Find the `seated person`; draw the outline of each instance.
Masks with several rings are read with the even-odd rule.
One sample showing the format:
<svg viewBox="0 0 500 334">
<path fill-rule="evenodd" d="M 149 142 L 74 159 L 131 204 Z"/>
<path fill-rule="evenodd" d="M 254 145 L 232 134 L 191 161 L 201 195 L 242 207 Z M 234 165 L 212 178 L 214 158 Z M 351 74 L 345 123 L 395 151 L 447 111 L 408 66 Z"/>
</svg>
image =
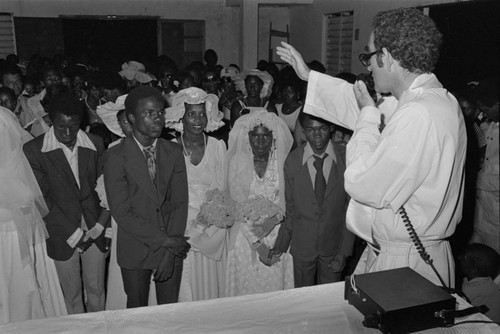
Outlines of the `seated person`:
<svg viewBox="0 0 500 334">
<path fill-rule="evenodd" d="M 493 282 L 493 278 L 497 276 L 499 272 L 500 262 L 500 255 L 493 249 L 485 245 L 476 243 L 468 246 L 464 253 L 460 259 L 460 267 L 465 277 L 462 287 L 462 290 L 473 306 L 486 305 L 489 310 L 485 314 L 491 319 L 496 322 L 500 322 L 500 291 L 497 285 Z"/>
</svg>

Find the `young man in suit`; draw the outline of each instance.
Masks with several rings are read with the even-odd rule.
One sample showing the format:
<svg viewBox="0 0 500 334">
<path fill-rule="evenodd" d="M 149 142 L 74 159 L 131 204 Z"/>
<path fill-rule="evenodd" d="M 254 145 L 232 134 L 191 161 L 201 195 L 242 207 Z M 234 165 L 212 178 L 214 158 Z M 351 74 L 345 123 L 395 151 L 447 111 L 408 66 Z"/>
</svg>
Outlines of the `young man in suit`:
<svg viewBox="0 0 500 334">
<path fill-rule="evenodd" d="M 186 168 L 180 145 L 159 138 L 164 126 L 164 99 L 158 90 L 149 86 L 141 86 L 131 91 L 125 101 L 126 113 L 133 127 L 133 135 L 125 138 L 122 142 L 107 151 L 104 175 L 107 197 L 111 212 L 118 225 L 117 246 L 117 260 L 121 269 L 128 308 L 147 306 L 151 276 L 154 273 L 157 300 L 158 304 L 172 303 L 178 301 L 183 259 L 190 247 L 184 234 L 186 225 L 188 205 L 188 192 Z"/>
<path fill-rule="evenodd" d="M 304 147 L 299 147 L 290 153 L 285 162 L 284 170 L 285 180 L 286 217 L 281 227 L 275 244 L 270 253 L 270 261 L 276 261 L 278 257 L 290 247 L 290 252 L 293 257 L 295 287 L 309 286 L 339 281 L 347 258 L 351 254 L 354 240 L 354 235 L 347 231 L 345 223 L 345 212 L 348 198 L 344 188 L 345 150 L 341 145 L 333 143 L 331 136 L 334 128 L 332 124 L 324 120 L 307 114 L 301 113 L 298 118 L 303 129 L 307 143 Z"/>
<path fill-rule="evenodd" d="M 67 308 L 69 314 L 85 312 L 85 308 L 91 312 L 104 310 L 105 300 L 104 278 L 105 274 L 106 243 L 103 231 L 108 223 L 108 215 L 99 205 L 99 198 L 95 191 L 96 180 L 102 172 L 102 164 L 101 157 L 105 147 L 100 137 L 85 133 L 79 128 L 83 113 L 81 105 L 76 97 L 69 93 L 62 93 L 53 97 L 48 107 L 49 115 L 53 125 L 46 133 L 25 144 L 24 151 L 29 161 L 47 204 L 49 212 L 44 218 L 49 235 L 47 242 L 48 255 L 55 261 Z M 88 302 L 84 305 L 82 290 L 82 278 Z"/>
</svg>

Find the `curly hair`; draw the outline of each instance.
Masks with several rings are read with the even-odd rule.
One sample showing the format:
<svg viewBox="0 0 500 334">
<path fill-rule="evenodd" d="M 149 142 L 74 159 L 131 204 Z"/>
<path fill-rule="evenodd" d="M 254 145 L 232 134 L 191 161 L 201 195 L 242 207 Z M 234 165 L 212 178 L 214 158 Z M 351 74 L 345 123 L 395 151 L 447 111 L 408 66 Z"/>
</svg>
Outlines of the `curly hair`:
<svg viewBox="0 0 500 334">
<path fill-rule="evenodd" d="M 384 47 L 391 53 L 392 57 L 398 61 L 402 67 L 414 73 L 429 73 L 433 71 L 438 60 L 440 48 L 442 43 L 442 35 L 437 28 L 433 20 L 414 8 L 400 8 L 377 13 L 373 20 L 374 44 L 376 49 L 380 50 Z"/>
</svg>

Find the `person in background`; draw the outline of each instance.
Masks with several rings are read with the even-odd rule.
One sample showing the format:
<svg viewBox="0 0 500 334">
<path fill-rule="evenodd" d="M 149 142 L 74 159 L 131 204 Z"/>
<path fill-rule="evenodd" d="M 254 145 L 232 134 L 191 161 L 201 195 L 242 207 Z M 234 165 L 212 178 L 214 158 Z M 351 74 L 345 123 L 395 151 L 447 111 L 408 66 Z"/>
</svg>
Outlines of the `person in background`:
<svg viewBox="0 0 500 334">
<path fill-rule="evenodd" d="M 32 117 L 28 109 L 27 101 L 27 97 L 23 96 L 23 87 L 22 76 L 20 70 L 16 67 L 7 67 L 0 73 L 1 79 L 1 86 L 9 88 L 13 91 L 15 96 L 16 102 L 16 107 L 14 111 L 13 111 L 17 118 L 20 124 L 23 128 L 31 121 Z"/>
<path fill-rule="evenodd" d="M 288 126 L 292 134 L 293 134 L 295 130 L 295 126 L 302 108 L 302 104 L 300 100 L 299 89 L 298 84 L 289 80 L 281 85 L 282 89 L 282 95 L 284 99 L 283 103 L 277 104 L 275 106 L 279 117 L 283 119 Z"/>
<path fill-rule="evenodd" d="M 277 115 L 276 107 L 269 105 L 269 98 L 272 92 L 273 82 L 272 76 L 265 72 L 256 69 L 252 69 L 244 72 L 239 75 L 236 81 L 236 88 L 243 93 L 243 99 L 234 102 L 231 108 L 231 124 L 233 124 L 240 116 L 263 108 Z"/>
<path fill-rule="evenodd" d="M 203 57 L 205 62 L 205 70 L 211 70 L 216 71 L 218 74 L 222 68 L 222 66 L 217 64 L 218 62 L 218 57 L 216 52 L 212 49 L 207 49 L 204 53 Z"/>
<path fill-rule="evenodd" d="M 453 234 L 462 214 L 464 167 L 466 152 L 466 132 L 464 120 L 457 100 L 441 84 L 432 72 L 438 60 L 442 37 L 431 18 L 414 8 L 400 8 L 377 13 L 374 19 L 365 54 L 359 56 L 361 63 L 372 73 L 376 92 L 380 94 L 390 93 L 392 97 L 382 97 L 380 101 L 374 101 L 363 81 L 358 81 L 353 85 L 343 80 L 309 70 L 300 54 L 291 46 L 285 43 L 276 49 L 281 58 L 293 66 L 299 77 L 308 82 L 304 111 L 355 131 L 347 147 L 345 189 L 351 197 L 346 220 L 348 229 L 367 241 L 368 245 L 358 263 L 355 273 L 367 273 L 407 266 L 436 284 L 448 287 L 454 287 L 454 262 L 448 238 Z M 428 255 L 433 261 L 433 268 L 422 259 L 405 225 L 406 215 L 410 220 Z"/>
<path fill-rule="evenodd" d="M 477 176 L 476 193 L 476 207 L 474 223 L 474 233 L 471 241 L 485 244 L 493 248 L 496 252 L 500 252 L 500 222 L 499 213 L 500 209 L 499 164 L 499 122 L 500 118 L 499 105 L 499 87 L 498 78 L 488 78 L 480 82 L 473 92 L 473 98 L 476 102 L 478 107 L 485 116 L 487 120 L 481 126 L 486 138 L 486 149 L 482 166 Z"/>
<path fill-rule="evenodd" d="M 69 314 L 104 311 L 105 295 L 105 268 L 106 248 L 104 231 L 109 222 L 105 210 L 100 207 L 98 196 L 95 190 L 96 180 L 102 172 L 102 155 L 104 148 L 102 140 L 98 137 L 80 130 L 80 124 L 83 113 L 80 102 L 73 94 L 67 92 L 53 97 L 48 107 L 49 115 L 53 124 L 48 132 L 25 144 L 24 150 L 43 194 L 49 210 L 44 219 L 49 235 L 47 242 L 48 254 L 55 262 L 67 309 Z M 86 297 L 83 297 L 82 282 Z"/>
<path fill-rule="evenodd" d="M 462 286 L 462 290 L 473 306 L 477 306 L 486 305 L 489 310 L 484 314 L 492 320 L 498 323 L 500 322 L 500 292 L 499 288 L 492 280 L 500 273 L 500 255 L 493 249 L 483 244 L 473 243 L 466 248 L 464 252 L 459 258 L 461 270 L 465 277 Z"/>
<path fill-rule="evenodd" d="M 335 143 L 330 138 L 335 126 L 324 120 L 301 112 L 299 119 L 305 132 L 307 144 L 292 151 L 288 156 L 284 166 L 285 180 L 286 215 L 279 232 L 276 242 L 269 255 L 269 260 L 287 252 L 290 246 L 290 253 L 293 257 L 295 287 L 301 287 L 336 282 L 341 280 L 341 273 L 345 266 L 347 258 L 352 254 L 354 239 L 354 235 L 345 228 L 345 216 L 348 200 L 344 187 L 345 155 L 345 147 Z"/>
<path fill-rule="evenodd" d="M 238 97 L 238 93 L 235 84 L 235 80 L 239 73 L 239 69 L 229 66 L 222 69 L 220 74 L 219 93 L 218 92 L 219 100 L 219 107 L 222 111 L 224 115 L 224 120 L 228 122 L 230 121 L 231 107 Z"/>
<path fill-rule="evenodd" d="M 187 172 L 189 195 L 189 204 L 186 228 L 186 235 L 190 237 L 191 250 L 184 261 L 184 265 L 179 298 L 179 302 L 211 299 L 223 296 L 226 254 L 226 244 L 228 236 L 228 229 L 213 226 L 203 227 L 197 221 L 197 216 L 206 198 L 206 191 L 213 189 L 225 190 L 226 168 L 225 159 L 226 147 L 224 142 L 207 135 L 205 132 L 211 132 L 223 126 L 222 115 L 218 108 L 218 99 L 216 95 L 209 94 L 198 88 L 192 87 L 181 91 L 174 97 L 172 107 L 166 109 L 166 126 L 178 130 L 178 137 L 173 141 L 182 146 Z"/>
<path fill-rule="evenodd" d="M 146 72 L 146 68 L 142 63 L 132 60 L 122 64 L 121 71 L 117 73 L 124 79 L 126 83 L 127 91 L 129 91 L 141 85 L 147 84 L 153 82 L 153 77 Z"/>
<path fill-rule="evenodd" d="M 218 94 L 219 82 L 219 73 L 214 70 L 207 69 L 202 75 L 202 86 L 201 88 L 208 94 L 212 94 L 216 95 Z"/>
</svg>

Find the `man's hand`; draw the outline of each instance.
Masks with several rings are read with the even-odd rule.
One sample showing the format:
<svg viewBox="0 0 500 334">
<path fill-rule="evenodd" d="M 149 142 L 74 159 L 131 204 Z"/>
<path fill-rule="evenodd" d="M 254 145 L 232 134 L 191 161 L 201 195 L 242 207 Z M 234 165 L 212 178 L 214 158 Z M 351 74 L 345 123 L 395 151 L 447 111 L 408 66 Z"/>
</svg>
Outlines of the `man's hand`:
<svg viewBox="0 0 500 334">
<path fill-rule="evenodd" d="M 171 276 L 172 276 L 175 262 L 175 256 L 171 253 L 167 251 L 161 261 L 154 274 L 154 281 L 161 282 L 168 280 Z"/>
<path fill-rule="evenodd" d="M 285 42 L 281 42 L 282 46 L 278 46 L 276 52 L 279 57 L 284 61 L 291 65 L 299 77 L 303 80 L 308 81 L 310 70 L 303 59 L 300 53 L 293 47 Z"/>
<path fill-rule="evenodd" d="M 267 266 L 271 266 L 280 261 L 280 258 L 282 254 L 282 252 L 275 249 L 270 249 L 268 253 L 268 254 L 267 258 L 265 258 L 259 257 L 260 261 Z"/>
<path fill-rule="evenodd" d="M 337 254 L 332 261 L 328 266 L 335 272 L 340 272 L 344 269 L 346 262 L 346 256 L 341 254 Z"/>
<path fill-rule="evenodd" d="M 166 248 L 172 253 L 177 256 L 178 256 L 183 259 L 187 256 L 187 252 L 188 252 L 191 246 L 187 241 L 188 239 L 189 241 L 189 236 L 175 235 L 173 236 L 168 236 L 166 241 L 163 243 L 162 247 Z"/>
<path fill-rule="evenodd" d="M 93 241 L 93 240 L 88 237 L 87 234 L 84 234 L 80 239 L 76 245 L 75 247 L 78 251 L 79 253 L 83 253 L 92 245 Z"/>
<path fill-rule="evenodd" d="M 366 86 L 364 82 L 361 80 L 359 80 L 354 83 L 353 87 L 354 93 L 360 109 L 367 106 L 371 106 L 375 107 L 376 106 L 375 102 L 368 91 Z"/>
<path fill-rule="evenodd" d="M 277 217 L 273 215 L 273 217 L 265 219 L 262 224 L 256 225 L 250 227 L 251 232 L 259 239 L 261 239 L 267 236 L 279 222 Z"/>
<path fill-rule="evenodd" d="M 94 227 L 88 231 L 87 231 L 86 235 L 90 238 L 94 240 L 98 238 L 105 230 L 105 228 L 100 223 L 96 223 Z"/>
</svg>

